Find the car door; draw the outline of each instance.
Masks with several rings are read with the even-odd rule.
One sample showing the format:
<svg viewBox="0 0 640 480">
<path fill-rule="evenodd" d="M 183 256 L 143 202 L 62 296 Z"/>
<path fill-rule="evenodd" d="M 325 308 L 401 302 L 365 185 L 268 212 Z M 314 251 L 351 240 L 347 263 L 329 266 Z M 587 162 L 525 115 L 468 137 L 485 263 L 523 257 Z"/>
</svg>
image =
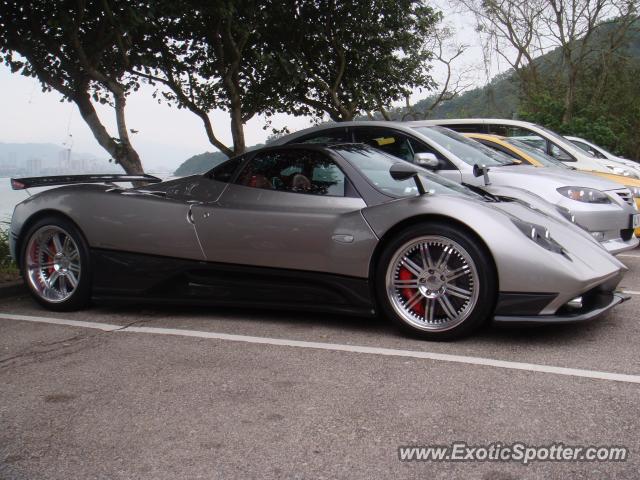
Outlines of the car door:
<svg viewBox="0 0 640 480">
<path fill-rule="evenodd" d="M 366 206 L 336 162 L 318 149 L 286 148 L 259 152 L 245 164 L 217 201 L 194 206 L 192 212 L 198 235 L 207 260 L 221 263 L 325 272 L 364 277 L 368 276 L 368 262 L 376 240 L 359 211 Z"/>
</svg>

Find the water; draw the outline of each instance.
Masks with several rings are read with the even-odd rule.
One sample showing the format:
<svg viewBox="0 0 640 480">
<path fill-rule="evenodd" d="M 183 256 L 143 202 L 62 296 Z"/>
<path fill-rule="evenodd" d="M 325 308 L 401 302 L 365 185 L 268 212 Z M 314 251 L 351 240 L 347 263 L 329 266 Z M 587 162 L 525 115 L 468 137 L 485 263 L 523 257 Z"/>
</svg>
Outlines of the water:
<svg viewBox="0 0 640 480">
<path fill-rule="evenodd" d="M 10 221 L 15 205 L 21 202 L 29 196 L 27 192 L 23 190 L 12 190 L 10 183 L 10 179 L 5 177 L 0 177 L 0 224 Z M 41 191 L 44 189 L 40 188 L 38 189 L 31 189 L 29 190 L 33 195 L 37 191 Z M 0 225 L 1 228 L 4 225 Z"/>
</svg>

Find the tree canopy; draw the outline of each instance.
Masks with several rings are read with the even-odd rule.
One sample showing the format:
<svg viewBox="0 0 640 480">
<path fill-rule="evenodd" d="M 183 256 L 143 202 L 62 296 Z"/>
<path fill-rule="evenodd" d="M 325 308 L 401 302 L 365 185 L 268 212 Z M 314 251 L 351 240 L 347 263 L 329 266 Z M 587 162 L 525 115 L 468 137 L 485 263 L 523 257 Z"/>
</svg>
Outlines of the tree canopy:
<svg viewBox="0 0 640 480">
<path fill-rule="evenodd" d="M 209 142 L 227 156 L 245 152 L 244 124 L 257 115 L 268 117 L 276 112 L 320 116 L 327 114 L 334 120 L 348 120 L 361 113 L 384 108 L 416 88 L 430 89 L 434 83 L 429 74 L 432 54 L 426 43 L 441 15 L 422 0 L 373 0 L 364 3 L 341 0 L 152 0 L 0 0 L 0 59 L 15 72 L 38 78 L 45 90 L 57 90 L 64 99 L 75 103 L 99 144 L 129 173 L 142 172 L 141 162 L 130 140 L 125 116 L 126 98 L 144 82 L 155 86 L 155 98 L 191 111 L 201 119 Z M 95 102 L 112 105 L 117 121 L 117 133 L 109 133 L 95 110 Z M 220 141 L 222 128 L 210 120 L 213 109 L 228 112 L 232 145 Z"/>
<path fill-rule="evenodd" d="M 146 26 L 145 21 L 153 7 L 138 2 L 114 0 L 28 0 L 3 0 L 0 6 L 0 59 L 14 72 L 37 78 L 45 91 L 55 89 L 65 100 L 74 102 L 99 144 L 129 173 L 142 173 L 140 158 L 131 143 L 125 117 L 126 97 L 139 86 L 137 80 L 126 73 L 136 62 Z M 112 105 L 116 118 L 117 132 L 110 134 L 99 117 L 94 106 L 95 102 Z"/>
<path fill-rule="evenodd" d="M 403 98 L 415 88 L 431 89 L 435 84 L 430 74 L 433 52 L 427 48 L 428 41 L 436 32 L 435 27 L 442 15 L 422 2 L 411 0 L 376 0 L 369 2 L 351 2 L 336 0 L 314 1 L 293 1 L 281 3 L 282 28 L 271 29 L 269 42 L 273 44 L 274 55 L 281 67 L 282 81 L 290 81 L 292 87 L 284 92 L 288 108 L 296 113 L 320 116 L 326 113 L 333 121 L 350 120 L 360 113 L 379 110 Z"/>
</svg>

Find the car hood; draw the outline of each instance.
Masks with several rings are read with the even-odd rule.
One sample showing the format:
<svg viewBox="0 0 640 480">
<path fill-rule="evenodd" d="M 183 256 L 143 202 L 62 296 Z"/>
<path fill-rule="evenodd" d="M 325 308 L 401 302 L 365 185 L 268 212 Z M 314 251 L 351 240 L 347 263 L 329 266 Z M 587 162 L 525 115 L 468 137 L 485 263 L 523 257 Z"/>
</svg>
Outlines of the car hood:
<svg viewBox="0 0 640 480">
<path fill-rule="evenodd" d="M 521 186 L 525 185 L 529 187 L 539 186 L 541 192 L 546 188 L 553 187 L 554 190 L 559 187 L 566 186 L 576 186 L 596 189 L 603 191 L 620 189 L 621 185 L 609 180 L 601 178 L 588 174 L 566 169 L 558 168 L 539 168 L 532 166 L 515 165 L 513 166 L 494 167 L 490 169 L 489 176 L 491 182 L 502 185 L 517 186 Z"/>
</svg>

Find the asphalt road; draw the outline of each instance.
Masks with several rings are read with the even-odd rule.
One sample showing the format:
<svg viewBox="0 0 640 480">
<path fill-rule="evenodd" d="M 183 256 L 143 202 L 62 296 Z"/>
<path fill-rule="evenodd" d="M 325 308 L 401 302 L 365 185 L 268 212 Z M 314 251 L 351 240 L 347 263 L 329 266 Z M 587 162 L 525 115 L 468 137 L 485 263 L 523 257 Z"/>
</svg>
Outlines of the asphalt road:
<svg viewBox="0 0 640 480">
<path fill-rule="evenodd" d="M 107 324 L 106 330 L 59 324 L 0 319 L 0 479 L 32 479 L 363 478 L 477 479 L 481 480 L 595 478 L 638 479 L 640 468 L 640 383 L 640 357 L 639 294 L 597 321 L 583 325 L 512 329 L 491 327 L 471 338 L 449 343 L 425 342 L 403 337 L 382 321 L 329 315 L 206 308 L 152 308 L 148 306 L 96 306 L 84 312 L 57 314 L 41 309 L 27 297 L 0 301 L 0 313 Z M 400 462 L 397 447 L 407 445 L 445 445 L 458 441 L 473 445 L 522 442 L 531 445 L 618 445 L 630 449 L 627 462 L 535 462 L 527 466 L 516 462 Z M 640 249 L 620 258 L 631 268 L 621 285 L 626 289 L 640 293 Z M 548 366 L 629 375 L 628 381 L 535 371 Z M 419 357 L 424 352 L 456 355 L 470 363 Z M 497 366 L 479 364 L 477 358 L 504 361 Z M 399 356 L 381 348 L 409 351 L 408 356 Z M 321 350 L 304 341 L 335 345 Z M 249 341 L 219 334 L 259 337 Z M 532 364 L 516 370 L 511 362 Z"/>
</svg>

